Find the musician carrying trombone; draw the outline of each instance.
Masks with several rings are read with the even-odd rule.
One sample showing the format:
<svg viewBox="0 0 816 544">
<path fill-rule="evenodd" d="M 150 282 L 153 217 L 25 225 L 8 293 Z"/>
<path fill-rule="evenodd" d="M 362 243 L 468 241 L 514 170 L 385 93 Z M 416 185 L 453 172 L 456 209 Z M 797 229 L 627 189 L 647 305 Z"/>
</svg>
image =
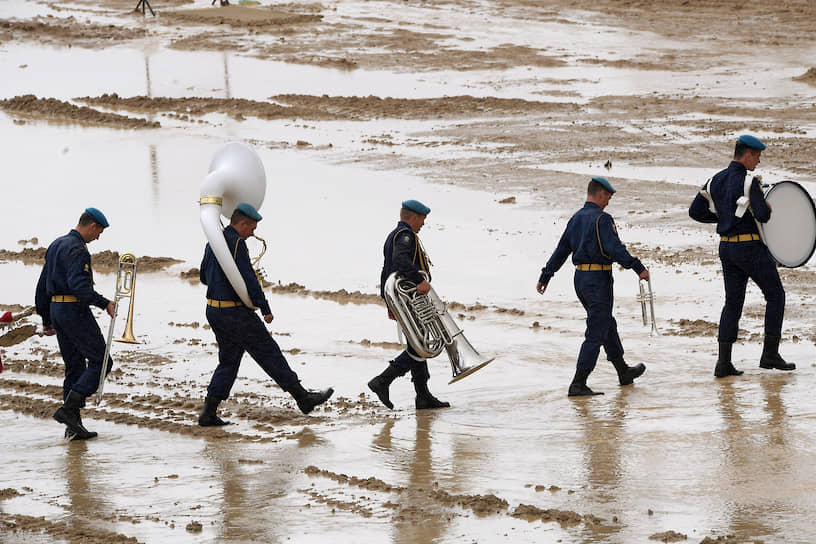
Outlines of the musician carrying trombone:
<svg viewBox="0 0 816 544">
<path fill-rule="evenodd" d="M 616 191 L 608 180 L 602 177 L 593 177 L 588 185 L 586 201 L 583 207 L 571 217 L 554 251 L 540 275 L 536 288 L 539 294 L 544 294 L 550 280 L 571 254 L 575 266 L 574 285 L 575 291 L 587 313 L 585 339 L 578 355 L 576 372 L 568 391 L 568 396 L 586 396 L 604 394 L 588 388 L 586 381 L 596 364 L 601 345 L 617 371 L 620 385 L 629 385 L 645 371 L 645 365 L 628 366 L 623 357 L 624 351 L 618 332 L 616 321 L 612 314 L 614 297 L 613 286 L 612 263 L 616 262 L 627 269 L 633 269 L 640 279 L 649 280 L 649 272 L 639 260 L 631 255 L 619 238 L 613 217 L 603 211 Z"/>
<path fill-rule="evenodd" d="M 109 224 L 104 214 L 96 208 L 90 207 L 81 214 L 76 227 L 50 244 L 46 252 L 45 261 L 36 289 L 35 300 L 36 311 L 42 318 L 45 335 L 56 335 L 65 366 L 65 378 L 63 384 L 63 405 L 53 414 L 53 418 L 66 426 L 65 437 L 75 439 L 88 439 L 97 436 L 96 432 L 88 431 L 81 422 L 80 409 L 85 406 L 85 399 L 97 391 L 102 369 L 102 363 L 106 349 L 106 343 L 99 326 L 90 310 L 90 305 L 103 309 L 113 318 L 114 312 L 114 303 L 95 291 L 89 251 L 86 244 L 96 240 Z M 108 358 L 108 373 L 114 363 Z"/>
<path fill-rule="evenodd" d="M 402 202 L 399 222 L 386 238 L 383 250 L 384 259 L 380 285 L 381 295 L 384 299 L 386 281 L 395 271 L 416 285 L 416 292 L 423 296 L 431 291 L 430 280 L 429 261 L 417 235 L 424 224 L 426 217 L 430 212 L 430 208 L 415 199 Z M 430 376 L 426 359 L 419 355 L 408 341 L 406 349 L 393 360 L 383 372 L 369 381 L 368 386 L 389 409 L 393 409 L 393 404 L 390 399 L 389 388 L 392 382 L 410 371 L 416 394 L 415 405 L 416 410 L 443 408 L 450 407 L 449 403 L 438 399 L 429 392 L 428 383 Z M 389 310 L 389 319 L 396 319 Z"/>
</svg>

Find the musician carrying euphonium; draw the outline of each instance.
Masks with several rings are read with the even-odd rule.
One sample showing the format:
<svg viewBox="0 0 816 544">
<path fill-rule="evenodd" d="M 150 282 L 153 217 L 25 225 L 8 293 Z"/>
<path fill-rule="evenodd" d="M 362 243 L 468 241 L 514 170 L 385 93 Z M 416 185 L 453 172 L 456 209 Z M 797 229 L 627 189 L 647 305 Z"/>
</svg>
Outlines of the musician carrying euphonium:
<svg viewBox="0 0 816 544">
<path fill-rule="evenodd" d="M 80 409 L 86 405 L 85 399 L 97 391 L 106 347 L 105 339 L 88 306 L 93 305 L 105 310 L 113 318 L 115 304 L 94 290 L 90 255 L 86 245 L 97 239 L 109 224 L 104 214 L 96 208 L 88 208 L 81 214 L 76 227 L 50 244 L 46 252 L 45 261 L 36 289 L 35 299 L 36 311 L 42 318 L 45 335 L 56 335 L 65 365 L 65 376 L 62 395 L 64 403 L 53 415 L 54 419 L 66 426 L 65 437 L 71 439 L 89 439 L 97 436 L 96 432 L 88 431 L 81 422 Z M 108 373 L 114 363 L 108 358 Z"/>
<path fill-rule="evenodd" d="M 431 209 L 415 199 L 402 202 L 399 222 L 386 238 L 383 251 L 384 261 L 381 273 L 380 294 L 385 299 L 384 287 L 389 276 L 395 272 L 415 284 L 417 293 L 424 295 L 431 291 L 430 280 L 429 262 L 417 235 Z M 389 397 L 389 387 L 394 380 L 410 371 L 416 394 L 415 405 L 417 410 L 449 407 L 450 403 L 439 400 L 430 393 L 428 386 L 430 376 L 426 359 L 420 356 L 408 341 L 406 349 L 394 359 L 382 373 L 369 381 L 368 386 L 389 409 L 393 409 L 393 404 Z M 390 310 L 388 314 L 390 319 L 395 319 Z M 427 280 L 422 274 L 427 274 Z"/>
<path fill-rule="evenodd" d="M 764 369 L 795 370 L 795 364 L 786 362 L 778 353 L 785 305 L 785 294 L 775 262 L 760 237 L 757 222 L 767 223 L 772 212 L 764 197 L 759 176 L 749 176 L 760 162 L 761 152 L 767 147 L 757 138 L 750 135 L 740 135 L 736 143 L 733 159 L 727 168 L 719 172 L 707 181 L 695 198 L 689 209 L 690 217 L 702 223 L 717 223 L 717 232 L 720 236 L 719 253 L 723 269 L 725 296 L 725 302 L 720 318 L 718 335 L 719 351 L 714 373 L 716 379 L 744 373 L 735 368 L 731 360 L 732 346 L 737 339 L 739 322 L 743 307 L 747 282 L 750 277 L 760 288 L 766 301 L 764 328 L 765 338 L 759 366 Z"/>
<path fill-rule="evenodd" d="M 630 367 L 624 360 L 624 351 L 612 312 L 614 301 L 612 263 L 616 262 L 627 269 L 631 269 L 643 280 L 649 280 L 649 272 L 639 260 L 631 255 L 619 238 L 613 217 L 604 211 L 615 191 L 610 182 L 602 177 L 593 177 L 588 184 L 585 205 L 571 217 L 554 251 L 540 275 L 536 288 L 539 294 L 544 294 L 550 280 L 572 253 L 572 261 L 575 266 L 574 283 L 575 291 L 587 314 L 585 337 L 580 349 L 574 377 L 568 389 L 568 397 L 602 395 L 588 387 L 586 381 L 595 366 L 602 346 L 617 372 L 620 385 L 629 385 L 646 370 L 643 363 Z"/>
</svg>

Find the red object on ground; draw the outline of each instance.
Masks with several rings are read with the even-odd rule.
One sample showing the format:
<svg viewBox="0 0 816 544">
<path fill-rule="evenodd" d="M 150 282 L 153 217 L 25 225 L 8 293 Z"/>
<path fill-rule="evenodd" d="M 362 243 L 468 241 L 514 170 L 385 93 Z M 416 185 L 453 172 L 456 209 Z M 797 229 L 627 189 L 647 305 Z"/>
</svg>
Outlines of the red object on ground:
<svg viewBox="0 0 816 544">
<path fill-rule="evenodd" d="M 10 311 L 6 311 L 6 312 L 1 315 L 3 316 L 0 316 L 0 323 L 9 323 L 13 321 L 12 313 Z"/>
<path fill-rule="evenodd" d="M 4 372 L 3 371 L 2 357 L 0 355 L 0 373 Z"/>
</svg>

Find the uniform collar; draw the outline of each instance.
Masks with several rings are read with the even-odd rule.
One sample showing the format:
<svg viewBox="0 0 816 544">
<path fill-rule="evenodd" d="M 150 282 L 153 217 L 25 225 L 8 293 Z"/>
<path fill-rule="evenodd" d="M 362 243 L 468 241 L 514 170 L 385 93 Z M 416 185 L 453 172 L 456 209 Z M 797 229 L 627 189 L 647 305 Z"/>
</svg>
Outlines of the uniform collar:
<svg viewBox="0 0 816 544">
<path fill-rule="evenodd" d="M 72 229 L 69 233 L 69 235 L 76 237 L 82 244 L 86 244 L 86 243 L 80 232 L 75 229 Z"/>
<path fill-rule="evenodd" d="M 584 205 L 584 208 L 592 208 L 592 207 L 596 208 L 601 209 L 599 205 L 595 203 L 590 201 L 586 201 Z"/>
<path fill-rule="evenodd" d="M 406 222 L 401 220 L 398 223 L 398 227 L 403 227 L 408 229 L 411 230 L 412 233 L 413 231 L 412 227 Z"/>
<path fill-rule="evenodd" d="M 729 168 L 735 168 L 743 172 L 747 172 L 747 168 L 740 162 L 735 160 L 730 163 Z"/>
</svg>

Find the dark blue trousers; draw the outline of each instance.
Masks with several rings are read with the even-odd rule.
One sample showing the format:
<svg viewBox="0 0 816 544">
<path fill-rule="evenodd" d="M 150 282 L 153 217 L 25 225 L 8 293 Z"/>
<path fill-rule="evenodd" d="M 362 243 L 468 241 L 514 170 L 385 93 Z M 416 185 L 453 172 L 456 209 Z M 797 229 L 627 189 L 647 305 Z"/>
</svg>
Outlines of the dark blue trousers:
<svg viewBox="0 0 816 544">
<path fill-rule="evenodd" d="M 611 271 L 582 271 L 576 270 L 574 278 L 574 288 L 579 299 L 587 313 L 585 339 L 581 346 L 577 363 L 577 368 L 592 371 L 596 364 L 600 349 L 603 345 L 608 360 L 613 361 L 623 357 L 624 350 L 618 332 L 616 322 L 612 314 L 614 297 L 613 290 L 613 279 Z"/>
<path fill-rule="evenodd" d="M 748 279 L 753 280 L 763 293 L 766 303 L 764 329 L 765 335 L 781 337 L 785 303 L 785 294 L 776 265 L 764 244 L 759 241 L 748 242 L 720 242 L 719 253 L 722 265 L 725 290 L 725 302 L 721 315 L 719 326 L 718 342 L 731 343 L 737 341 L 739 321 L 742 313 Z"/>
<path fill-rule="evenodd" d="M 427 383 L 430 377 L 427 361 L 421 358 L 411 346 L 410 343 L 407 343 L 407 349 L 403 352 L 391 362 L 393 366 L 400 370 L 403 375 L 410 371 L 412 376 L 412 381 L 416 383 Z M 415 359 L 420 359 L 419 361 Z"/>
<path fill-rule="evenodd" d="M 227 400 L 238 373 L 242 357 L 246 351 L 276 383 L 287 392 L 299 381 L 295 372 L 290 368 L 277 343 L 272 337 L 260 317 L 253 311 L 243 306 L 230 308 L 218 308 L 207 306 L 206 317 L 215 335 L 219 348 L 219 363 L 213 374 L 207 391 L 208 396 L 221 400 Z"/>
<path fill-rule="evenodd" d="M 63 384 L 63 401 L 68 395 L 72 389 L 86 397 L 96 392 L 99 382 L 106 343 L 99 326 L 89 307 L 80 303 L 61 303 L 51 302 L 50 307 L 52 323 L 56 331 L 57 340 L 65 365 L 65 378 Z M 113 360 L 108 357 L 108 373 L 113 368 Z"/>
</svg>

